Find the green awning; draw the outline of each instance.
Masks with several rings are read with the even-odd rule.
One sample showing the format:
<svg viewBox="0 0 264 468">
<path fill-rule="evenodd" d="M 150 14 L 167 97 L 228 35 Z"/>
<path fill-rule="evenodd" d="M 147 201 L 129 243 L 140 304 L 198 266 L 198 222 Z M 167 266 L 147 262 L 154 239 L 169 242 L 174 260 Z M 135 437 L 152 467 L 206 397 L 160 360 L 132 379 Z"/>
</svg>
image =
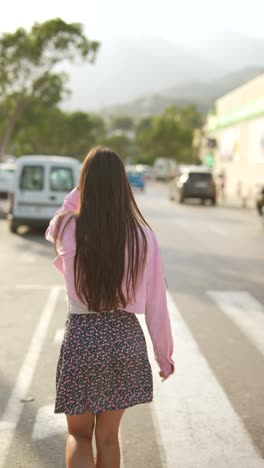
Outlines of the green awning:
<svg viewBox="0 0 264 468">
<path fill-rule="evenodd" d="M 258 117 L 264 115 L 264 96 L 256 100 L 250 102 L 242 106 L 227 114 L 218 117 L 214 115 L 209 115 L 208 118 L 206 127 L 209 132 L 212 132 L 221 128 L 222 128 L 234 125 L 246 120 L 251 120 Z"/>
</svg>

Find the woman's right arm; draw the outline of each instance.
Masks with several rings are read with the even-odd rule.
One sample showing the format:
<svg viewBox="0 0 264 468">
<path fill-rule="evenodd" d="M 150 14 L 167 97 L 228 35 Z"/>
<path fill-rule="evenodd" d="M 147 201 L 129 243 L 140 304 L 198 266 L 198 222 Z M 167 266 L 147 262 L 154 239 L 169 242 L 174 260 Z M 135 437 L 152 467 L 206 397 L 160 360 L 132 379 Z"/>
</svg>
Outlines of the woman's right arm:
<svg viewBox="0 0 264 468">
<path fill-rule="evenodd" d="M 146 322 L 152 342 L 156 360 L 164 377 L 167 377 L 174 372 L 174 362 L 172 357 L 173 351 L 173 341 L 170 320 L 167 303 L 166 292 L 166 286 L 162 261 L 158 244 L 154 234 L 151 231 L 148 244 L 148 258 L 147 301 L 145 315 Z"/>
<path fill-rule="evenodd" d="M 70 211 L 74 212 L 78 210 L 80 205 L 80 193 L 78 189 L 79 188 L 74 188 L 65 198 L 63 204 L 56 212 L 54 216 L 51 220 L 47 229 L 45 233 L 45 236 L 47 240 L 53 243 L 54 241 L 54 234 L 59 216 L 63 213 L 72 212 Z"/>
</svg>

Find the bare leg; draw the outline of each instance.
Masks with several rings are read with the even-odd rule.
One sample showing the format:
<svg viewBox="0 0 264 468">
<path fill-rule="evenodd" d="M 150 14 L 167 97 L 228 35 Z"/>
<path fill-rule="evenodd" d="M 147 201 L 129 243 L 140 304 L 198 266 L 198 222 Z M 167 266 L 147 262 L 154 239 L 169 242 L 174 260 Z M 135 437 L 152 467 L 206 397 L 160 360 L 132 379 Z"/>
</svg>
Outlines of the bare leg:
<svg viewBox="0 0 264 468">
<path fill-rule="evenodd" d="M 89 413 L 84 414 L 67 416 L 68 432 L 66 447 L 66 464 L 67 468 L 95 468 L 92 447 L 92 438 L 94 426 L 95 416 Z"/>
<path fill-rule="evenodd" d="M 118 436 L 119 427 L 122 416 L 124 414 L 124 410 L 117 410 L 113 411 L 107 411 L 100 414 L 96 416 L 96 427 L 95 432 L 97 451 L 97 459 L 96 468 L 120 468 L 120 452 Z"/>
</svg>

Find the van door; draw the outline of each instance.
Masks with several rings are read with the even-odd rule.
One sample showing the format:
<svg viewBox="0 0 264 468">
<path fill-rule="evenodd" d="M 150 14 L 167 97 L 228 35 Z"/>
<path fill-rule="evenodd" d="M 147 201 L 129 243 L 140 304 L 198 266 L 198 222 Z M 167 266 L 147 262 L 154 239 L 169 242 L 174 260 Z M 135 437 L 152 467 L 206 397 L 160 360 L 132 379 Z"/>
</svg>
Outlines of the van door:
<svg viewBox="0 0 264 468">
<path fill-rule="evenodd" d="M 48 176 L 48 196 L 50 207 L 52 217 L 55 212 L 63 203 L 65 197 L 77 184 L 76 169 L 73 165 L 69 165 L 61 163 L 51 163 L 49 167 Z"/>
<path fill-rule="evenodd" d="M 46 180 L 47 174 L 45 164 L 31 162 L 30 163 L 24 164 L 19 168 L 14 204 L 14 213 L 15 217 L 25 219 L 45 219 L 45 204 L 47 197 L 47 184 Z"/>
</svg>

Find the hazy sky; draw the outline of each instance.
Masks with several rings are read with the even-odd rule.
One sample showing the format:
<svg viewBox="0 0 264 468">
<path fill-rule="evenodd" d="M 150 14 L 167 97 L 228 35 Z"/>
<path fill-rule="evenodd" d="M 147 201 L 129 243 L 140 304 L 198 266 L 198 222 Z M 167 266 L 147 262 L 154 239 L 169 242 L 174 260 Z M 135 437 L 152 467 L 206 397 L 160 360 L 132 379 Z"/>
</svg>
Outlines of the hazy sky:
<svg viewBox="0 0 264 468">
<path fill-rule="evenodd" d="M 148 35 L 161 37 L 176 42 L 189 39 L 193 32 L 206 34 L 209 30 L 218 29 L 229 29 L 242 32 L 248 35 L 264 37 L 263 19 L 264 15 L 264 0 L 131 0 L 39 0 L 7 0 L 1 8 L 0 21 L 0 32 L 11 31 L 19 26 L 30 27 L 34 21 L 41 21 L 55 17 L 61 17 L 67 21 L 77 21 L 85 24 L 87 36 L 92 39 L 103 39 L 118 36 L 128 36 L 132 37 Z"/>
</svg>

